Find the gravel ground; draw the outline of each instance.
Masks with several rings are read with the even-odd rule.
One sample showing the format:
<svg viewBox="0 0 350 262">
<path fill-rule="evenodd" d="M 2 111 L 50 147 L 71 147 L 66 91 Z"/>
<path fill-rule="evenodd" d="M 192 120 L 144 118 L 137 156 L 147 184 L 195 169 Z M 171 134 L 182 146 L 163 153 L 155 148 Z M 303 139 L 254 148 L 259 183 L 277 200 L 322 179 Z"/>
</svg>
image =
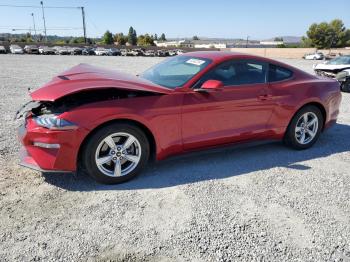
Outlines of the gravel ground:
<svg viewBox="0 0 350 262">
<path fill-rule="evenodd" d="M 322 135 L 317 144 L 308 151 L 292 151 L 278 143 L 248 148 L 236 148 L 213 152 L 207 152 L 165 160 L 150 167 L 135 180 L 125 184 L 112 186 L 101 185 L 82 175 L 73 176 L 64 174 L 44 175 L 18 166 L 17 152 L 19 147 L 16 137 L 16 124 L 12 119 L 16 109 L 28 99 L 27 88 L 40 86 L 57 73 L 82 62 L 137 73 L 161 60 L 160 58 L 42 56 L 30 56 L 0 55 L 0 64 L 0 167 L 0 261 L 231 261 L 350 261 L 350 139 L 350 94 L 344 94 L 338 124 Z M 311 72 L 312 61 L 284 60 L 286 62 Z"/>
</svg>

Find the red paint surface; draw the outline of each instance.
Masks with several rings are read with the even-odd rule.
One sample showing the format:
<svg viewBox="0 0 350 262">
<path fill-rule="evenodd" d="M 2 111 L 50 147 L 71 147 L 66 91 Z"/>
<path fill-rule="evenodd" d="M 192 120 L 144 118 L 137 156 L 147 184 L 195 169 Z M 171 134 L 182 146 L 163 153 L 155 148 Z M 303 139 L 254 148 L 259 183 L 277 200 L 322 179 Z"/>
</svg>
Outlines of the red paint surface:
<svg viewBox="0 0 350 262">
<path fill-rule="evenodd" d="M 215 52 L 198 52 L 185 55 L 209 58 L 213 61 L 206 69 L 183 86 L 173 90 L 162 87 L 142 79 L 122 73 L 102 69 L 86 65 L 80 65 L 60 74 L 71 80 L 63 80 L 57 77 L 40 89 L 32 93 L 33 100 L 52 101 L 66 95 L 86 89 L 90 89 L 110 87 L 154 92 L 161 95 L 97 102 L 77 107 L 59 116 L 78 125 L 78 130 L 62 131 L 53 131 L 37 126 L 31 118 L 27 119 L 26 129 L 20 132 L 20 137 L 25 149 L 25 156 L 22 161 L 36 165 L 42 169 L 49 170 L 58 170 L 75 171 L 77 167 L 78 152 L 84 140 L 92 131 L 108 121 L 125 119 L 137 122 L 149 130 L 154 137 L 156 144 L 156 156 L 158 160 L 188 151 L 239 142 L 263 139 L 282 139 L 289 123 L 293 116 L 300 108 L 309 103 L 317 103 L 326 110 L 325 127 L 335 122 L 338 114 L 341 97 L 339 85 L 336 81 L 318 78 L 290 66 L 268 59 L 254 56 L 235 53 Z M 203 74 L 218 64 L 227 60 L 244 58 L 255 59 L 283 66 L 295 72 L 292 79 L 275 83 L 246 85 L 231 87 L 225 87 L 218 91 L 205 93 L 195 91 L 191 88 Z M 33 141 L 51 143 L 57 143 L 62 146 L 58 149 L 44 149 L 33 146 Z"/>
</svg>

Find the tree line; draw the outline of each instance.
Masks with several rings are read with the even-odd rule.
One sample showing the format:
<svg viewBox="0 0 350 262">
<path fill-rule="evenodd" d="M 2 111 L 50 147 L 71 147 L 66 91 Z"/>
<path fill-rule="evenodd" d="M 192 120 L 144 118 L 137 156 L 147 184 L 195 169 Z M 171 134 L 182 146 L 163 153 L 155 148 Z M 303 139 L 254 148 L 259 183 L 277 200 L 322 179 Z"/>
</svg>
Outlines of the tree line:
<svg viewBox="0 0 350 262">
<path fill-rule="evenodd" d="M 111 44 L 116 43 L 119 45 L 124 45 L 128 44 L 130 45 L 147 46 L 151 46 L 155 45 L 154 41 L 166 41 L 166 37 L 164 33 L 163 32 L 159 38 L 157 34 L 152 35 L 148 34 L 140 35 L 138 37 L 136 30 L 131 26 L 129 29 L 127 36 L 122 33 L 123 32 L 114 34 L 108 30 L 105 32 L 101 40 L 101 43 L 106 44 Z"/>
<path fill-rule="evenodd" d="M 343 47 L 350 46 L 350 29 L 346 28 L 342 20 L 339 19 L 335 19 L 328 23 L 326 22 L 318 23 L 320 24 L 314 23 L 311 25 L 306 33 L 307 37 L 302 37 L 302 47 L 314 47 L 320 49 L 340 48 Z"/>
</svg>

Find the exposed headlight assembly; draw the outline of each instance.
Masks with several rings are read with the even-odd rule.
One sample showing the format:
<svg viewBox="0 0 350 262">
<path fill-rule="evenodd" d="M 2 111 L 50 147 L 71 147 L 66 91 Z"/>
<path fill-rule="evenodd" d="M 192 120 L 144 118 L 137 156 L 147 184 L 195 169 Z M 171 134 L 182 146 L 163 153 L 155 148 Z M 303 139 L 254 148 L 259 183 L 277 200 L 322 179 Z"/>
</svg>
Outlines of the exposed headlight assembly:
<svg viewBox="0 0 350 262">
<path fill-rule="evenodd" d="M 42 115 L 33 118 L 37 125 L 53 130 L 67 130 L 76 129 L 77 127 L 76 125 L 64 119 L 60 118 L 59 119 L 57 115 Z"/>
<path fill-rule="evenodd" d="M 347 81 L 346 80 L 349 76 L 350 75 L 348 71 L 341 71 L 343 72 L 339 72 L 336 76 L 336 79 L 341 82 L 343 81 Z"/>
</svg>

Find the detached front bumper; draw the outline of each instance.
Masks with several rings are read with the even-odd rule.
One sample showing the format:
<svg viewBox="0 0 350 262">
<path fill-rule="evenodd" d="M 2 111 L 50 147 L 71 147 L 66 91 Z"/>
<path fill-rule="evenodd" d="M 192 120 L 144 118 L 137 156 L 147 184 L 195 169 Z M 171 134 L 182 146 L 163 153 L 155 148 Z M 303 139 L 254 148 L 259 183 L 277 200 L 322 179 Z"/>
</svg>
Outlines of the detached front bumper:
<svg viewBox="0 0 350 262">
<path fill-rule="evenodd" d="M 76 130 L 50 130 L 36 125 L 32 119 L 27 119 L 26 124 L 21 125 L 18 130 L 18 136 L 23 146 L 22 147 L 20 153 L 20 165 L 43 172 L 75 172 L 77 168 L 77 158 L 79 146 L 82 140 Z"/>
</svg>

